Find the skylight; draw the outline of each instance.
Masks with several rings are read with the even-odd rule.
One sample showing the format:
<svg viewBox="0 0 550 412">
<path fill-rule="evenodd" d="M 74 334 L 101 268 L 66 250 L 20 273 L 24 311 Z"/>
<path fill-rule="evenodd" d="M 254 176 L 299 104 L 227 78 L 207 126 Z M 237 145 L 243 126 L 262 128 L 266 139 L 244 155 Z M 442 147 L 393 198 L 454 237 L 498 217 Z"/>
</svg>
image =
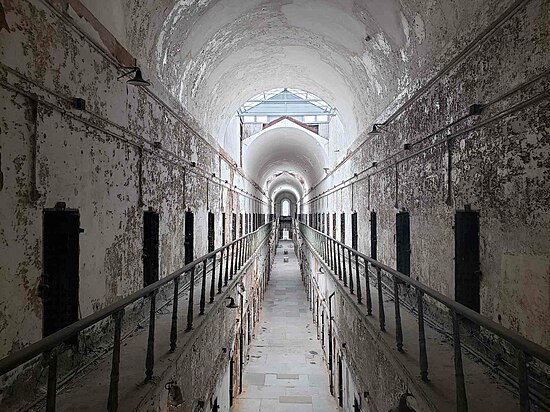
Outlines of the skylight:
<svg viewBox="0 0 550 412">
<path fill-rule="evenodd" d="M 279 88 L 261 93 L 255 96 L 240 107 L 237 114 L 241 119 L 243 123 L 268 123 L 285 116 L 291 117 L 303 123 L 312 124 L 328 123 L 334 114 L 335 109 L 318 97 L 308 92 L 299 89 Z"/>
</svg>

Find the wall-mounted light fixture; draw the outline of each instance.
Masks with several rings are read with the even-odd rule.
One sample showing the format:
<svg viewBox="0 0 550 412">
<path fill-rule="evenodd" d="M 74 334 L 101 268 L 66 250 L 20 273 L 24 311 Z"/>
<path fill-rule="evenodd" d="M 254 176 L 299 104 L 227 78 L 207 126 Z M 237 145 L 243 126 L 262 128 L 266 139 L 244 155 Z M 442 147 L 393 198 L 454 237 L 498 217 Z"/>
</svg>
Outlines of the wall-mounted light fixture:
<svg viewBox="0 0 550 412">
<path fill-rule="evenodd" d="M 230 301 L 226 306 L 227 308 L 234 309 L 238 308 L 238 306 L 235 302 L 233 297 L 228 297 L 230 296 L 226 297 L 226 300 L 230 300 Z"/>
<path fill-rule="evenodd" d="M 139 87 L 146 87 L 150 86 L 150 82 L 146 80 L 143 79 L 141 71 L 138 67 L 123 67 L 123 69 L 129 69 L 130 71 L 118 77 L 117 80 L 121 80 L 120 79 L 129 75 L 133 73 L 135 73 L 134 77 L 131 79 L 127 80 L 127 84 L 128 84 Z"/>
<path fill-rule="evenodd" d="M 384 128 L 384 124 L 378 124 L 374 123 L 373 126 L 372 130 L 369 133 L 369 135 L 377 135 L 387 130 Z"/>
</svg>

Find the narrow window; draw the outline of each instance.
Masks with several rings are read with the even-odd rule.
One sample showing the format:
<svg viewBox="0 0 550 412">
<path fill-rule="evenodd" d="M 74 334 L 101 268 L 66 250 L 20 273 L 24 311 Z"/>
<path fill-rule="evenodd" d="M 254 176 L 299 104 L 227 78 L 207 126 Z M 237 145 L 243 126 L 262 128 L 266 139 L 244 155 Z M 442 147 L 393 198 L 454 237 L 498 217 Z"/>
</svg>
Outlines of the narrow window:
<svg viewBox="0 0 550 412">
<path fill-rule="evenodd" d="M 159 214 L 151 210 L 149 210 L 144 212 L 143 241 L 143 285 L 145 287 L 159 280 Z"/>
<path fill-rule="evenodd" d="M 44 209 L 43 217 L 43 336 L 47 336 L 77 321 L 78 317 L 79 289 L 79 212 L 75 210 L 57 209 Z M 77 344 L 77 337 L 70 343 Z"/>
</svg>

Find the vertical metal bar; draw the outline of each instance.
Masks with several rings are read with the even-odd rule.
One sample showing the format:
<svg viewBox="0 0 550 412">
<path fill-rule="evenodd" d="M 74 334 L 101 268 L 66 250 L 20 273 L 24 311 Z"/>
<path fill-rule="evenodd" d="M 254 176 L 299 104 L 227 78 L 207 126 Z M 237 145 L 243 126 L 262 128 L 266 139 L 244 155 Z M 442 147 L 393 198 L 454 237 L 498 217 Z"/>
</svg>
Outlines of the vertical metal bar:
<svg viewBox="0 0 550 412">
<path fill-rule="evenodd" d="M 356 281 L 356 288 L 357 300 L 358 304 L 362 304 L 362 294 L 360 276 L 358 255 L 356 253 L 355 256 L 355 261 Z"/>
<path fill-rule="evenodd" d="M 174 280 L 173 303 L 171 324 L 170 341 L 170 352 L 174 352 L 177 346 L 177 328 L 178 314 L 179 292 L 179 284 L 180 278 L 178 275 Z"/>
<path fill-rule="evenodd" d="M 225 262 L 225 267 L 224 282 L 224 286 L 227 286 L 228 282 L 229 272 L 229 258 L 230 254 L 229 250 L 230 246 L 227 247 L 223 249 L 226 253 Z"/>
<path fill-rule="evenodd" d="M 124 309 L 123 309 L 113 314 L 114 326 L 114 332 L 113 347 L 112 360 L 109 391 L 107 408 L 108 412 L 116 412 L 118 408 L 118 392 L 119 382 L 120 352 L 121 330 L 121 323 L 124 313 Z"/>
<path fill-rule="evenodd" d="M 214 302 L 216 283 L 216 253 L 215 253 L 212 258 L 212 264 L 211 279 L 210 292 L 210 296 L 209 303 L 213 303 Z"/>
<path fill-rule="evenodd" d="M 403 335 L 402 328 L 400 311 L 399 288 L 399 284 L 398 280 L 394 277 L 393 281 L 394 291 L 394 299 L 395 313 L 396 335 L 396 344 L 398 352 L 403 352 Z"/>
<path fill-rule="evenodd" d="M 188 303 L 187 322 L 187 326 L 186 331 L 189 331 L 193 329 L 193 311 L 194 289 L 195 267 L 193 267 L 190 272 L 191 278 L 190 276 L 189 293 Z"/>
<path fill-rule="evenodd" d="M 202 271 L 201 292 L 199 306 L 199 315 L 204 315 L 205 311 L 206 295 L 206 289 L 207 267 L 207 259 L 205 259 L 204 261 L 203 259 Z"/>
<path fill-rule="evenodd" d="M 379 319 L 380 329 L 381 331 L 385 331 L 385 316 L 384 305 L 382 289 L 382 285 L 381 268 L 376 266 L 378 292 L 379 310 Z"/>
<path fill-rule="evenodd" d="M 467 412 L 468 408 L 463 367 L 461 350 L 460 331 L 460 327 L 459 318 L 455 311 L 451 309 L 450 311 L 452 316 L 453 332 L 454 361 L 455 371 L 456 398 L 457 412 Z"/>
<path fill-rule="evenodd" d="M 55 412 L 56 408 L 57 377 L 57 355 L 55 352 L 56 348 L 47 353 L 48 361 L 48 378 L 47 383 L 46 406 L 46 412 Z"/>
<path fill-rule="evenodd" d="M 232 280 L 235 272 L 234 270 L 235 252 L 235 243 L 232 243 L 230 247 L 231 247 L 231 257 L 230 270 L 229 279 Z"/>
<path fill-rule="evenodd" d="M 428 376 L 428 364 L 426 343 L 425 334 L 424 323 L 423 300 L 423 292 L 417 289 L 418 315 L 419 341 L 419 353 L 420 373 L 422 381 L 427 382 L 429 381 Z"/>
<path fill-rule="evenodd" d="M 348 281 L 347 271 L 346 266 L 346 258 L 345 249 L 343 245 L 341 245 L 342 262 L 343 272 L 343 281 L 344 287 L 347 287 Z"/>
<path fill-rule="evenodd" d="M 368 263 L 367 259 L 364 259 L 365 274 L 366 290 L 367 315 L 372 315 L 372 301 L 370 285 L 369 271 L 368 267 Z"/>
<path fill-rule="evenodd" d="M 220 262 L 219 275 L 217 293 L 220 294 L 221 294 L 223 285 L 223 260 L 224 250 L 223 248 L 220 252 Z"/>
<path fill-rule="evenodd" d="M 154 362 L 154 350 L 155 328 L 156 297 L 156 291 L 153 291 L 150 296 L 150 309 L 148 337 L 146 359 L 146 363 L 145 380 L 147 381 L 151 380 L 153 376 Z"/>
<path fill-rule="evenodd" d="M 529 387 L 529 371 L 527 363 L 527 355 L 522 349 L 516 348 L 517 364 L 519 386 L 520 408 L 520 412 L 528 412 L 532 409 L 530 408 Z"/>
<path fill-rule="evenodd" d="M 351 249 L 347 249 L 348 251 L 348 259 L 349 279 L 349 285 L 350 293 L 353 294 L 354 292 L 354 282 L 353 277 L 352 266 Z"/>
</svg>

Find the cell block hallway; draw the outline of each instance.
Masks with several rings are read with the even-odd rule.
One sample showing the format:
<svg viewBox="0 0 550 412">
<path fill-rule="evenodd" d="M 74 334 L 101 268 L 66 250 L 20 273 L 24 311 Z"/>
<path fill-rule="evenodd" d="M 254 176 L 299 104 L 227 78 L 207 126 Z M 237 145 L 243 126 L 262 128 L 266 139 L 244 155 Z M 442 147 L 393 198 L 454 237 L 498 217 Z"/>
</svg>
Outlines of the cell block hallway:
<svg viewBox="0 0 550 412">
<path fill-rule="evenodd" d="M 550 0 L 0 0 L 0 412 L 128 412 L 336 411 L 351 412 L 550 412 Z"/>
</svg>

